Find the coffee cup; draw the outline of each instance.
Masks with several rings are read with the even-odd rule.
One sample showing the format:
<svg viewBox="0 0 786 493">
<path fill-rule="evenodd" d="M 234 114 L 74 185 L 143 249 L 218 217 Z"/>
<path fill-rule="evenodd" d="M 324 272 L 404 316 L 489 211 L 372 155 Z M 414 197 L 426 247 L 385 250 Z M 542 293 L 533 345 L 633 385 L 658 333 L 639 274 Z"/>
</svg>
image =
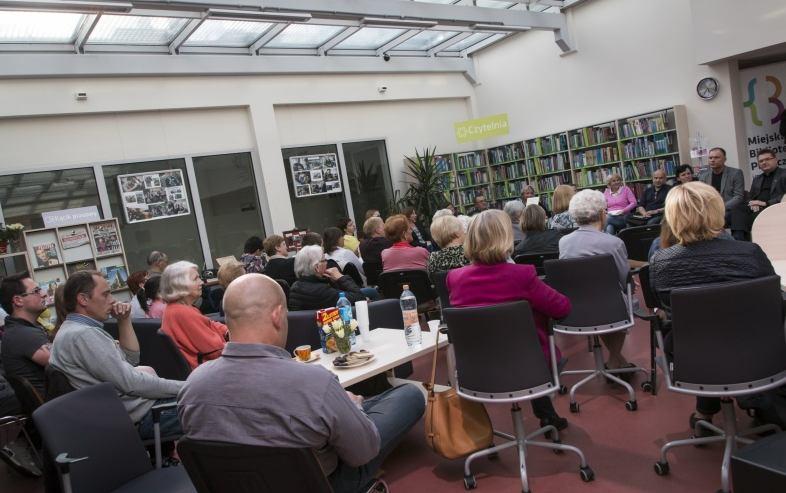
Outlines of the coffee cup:
<svg viewBox="0 0 786 493">
<path fill-rule="evenodd" d="M 309 361 L 311 357 L 311 345 L 302 345 L 295 348 L 294 351 L 295 356 L 301 361 Z"/>
</svg>

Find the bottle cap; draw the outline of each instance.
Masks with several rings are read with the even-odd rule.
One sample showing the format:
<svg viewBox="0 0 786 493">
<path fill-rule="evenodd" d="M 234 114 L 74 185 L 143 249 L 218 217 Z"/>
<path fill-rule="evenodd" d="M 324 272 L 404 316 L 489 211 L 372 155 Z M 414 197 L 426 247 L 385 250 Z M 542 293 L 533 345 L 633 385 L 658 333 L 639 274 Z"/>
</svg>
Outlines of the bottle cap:
<svg viewBox="0 0 786 493">
<path fill-rule="evenodd" d="M 344 293 L 343 291 L 339 293 L 339 297 L 345 297 L 345 291 Z"/>
<path fill-rule="evenodd" d="M 405 284 L 404 286 L 403 284 L 403 290 L 409 290 L 409 285 Z"/>
</svg>

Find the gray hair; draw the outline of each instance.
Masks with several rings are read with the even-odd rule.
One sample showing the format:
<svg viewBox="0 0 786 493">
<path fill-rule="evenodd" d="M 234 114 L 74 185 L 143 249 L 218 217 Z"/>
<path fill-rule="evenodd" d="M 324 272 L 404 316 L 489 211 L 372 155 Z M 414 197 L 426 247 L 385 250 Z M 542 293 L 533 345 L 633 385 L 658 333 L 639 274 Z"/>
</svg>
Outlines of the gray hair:
<svg viewBox="0 0 786 493">
<path fill-rule="evenodd" d="M 451 209 L 444 208 L 446 209 L 441 209 L 435 212 L 432 218 L 432 222 L 436 221 L 439 217 L 448 216 L 453 216 L 453 213 L 449 210 Z"/>
<path fill-rule="evenodd" d="M 457 218 L 462 224 L 465 233 L 466 233 L 471 223 L 473 218 L 469 216 L 465 215 L 461 215 L 457 216 Z"/>
<path fill-rule="evenodd" d="M 578 225 L 584 225 L 593 223 L 598 221 L 607 207 L 605 196 L 600 191 L 587 189 L 577 192 L 571 199 L 569 205 L 569 213 L 575 220 Z"/>
<path fill-rule="evenodd" d="M 310 245 L 302 248 L 295 256 L 294 269 L 297 278 L 300 278 L 314 274 L 314 268 L 321 260 L 323 256 L 323 248 L 317 245 Z"/>
<path fill-rule="evenodd" d="M 191 280 L 189 275 L 192 269 L 198 270 L 197 265 L 187 261 L 180 261 L 166 267 L 162 274 L 160 285 L 160 295 L 165 301 L 169 303 L 178 301 L 190 294 Z"/>
<path fill-rule="evenodd" d="M 525 207 L 524 203 L 519 200 L 513 200 L 505 203 L 503 210 L 510 216 L 511 222 L 515 224 L 519 222 Z"/>
<path fill-rule="evenodd" d="M 153 266 L 159 262 L 168 258 L 166 254 L 162 252 L 158 251 L 153 251 L 148 255 L 147 262 L 148 266 Z"/>
</svg>

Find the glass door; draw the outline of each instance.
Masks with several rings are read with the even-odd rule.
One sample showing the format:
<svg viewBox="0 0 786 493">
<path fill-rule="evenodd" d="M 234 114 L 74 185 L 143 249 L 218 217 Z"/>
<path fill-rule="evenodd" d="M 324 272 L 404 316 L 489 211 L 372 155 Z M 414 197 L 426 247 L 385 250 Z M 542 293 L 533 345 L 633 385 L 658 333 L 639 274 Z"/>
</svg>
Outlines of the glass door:
<svg viewBox="0 0 786 493">
<path fill-rule="evenodd" d="M 364 224 L 366 211 L 370 209 L 376 209 L 384 213 L 392 196 L 392 186 L 385 142 L 381 140 L 346 143 L 341 144 L 347 176 L 355 223 L 360 232 Z"/>
</svg>

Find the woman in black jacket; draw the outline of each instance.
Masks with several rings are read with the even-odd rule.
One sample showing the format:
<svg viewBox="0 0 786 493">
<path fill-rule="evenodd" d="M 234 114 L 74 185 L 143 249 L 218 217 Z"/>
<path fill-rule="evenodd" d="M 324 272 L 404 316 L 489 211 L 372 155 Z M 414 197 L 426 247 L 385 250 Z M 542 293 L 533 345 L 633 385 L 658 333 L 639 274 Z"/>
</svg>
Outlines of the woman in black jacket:
<svg viewBox="0 0 786 493">
<path fill-rule="evenodd" d="M 527 206 L 521 216 L 520 223 L 520 227 L 524 235 L 524 239 L 517 244 L 514 250 L 513 257 L 524 254 L 545 253 L 559 253 L 559 241 L 562 236 L 573 231 L 573 229 L 546 229 L 547 214 L 540 205 L 532 204 Z"/>
<path fill-rule="evenodd" d="M 290 310 L 312 310 L 335 307 L 338 300 L 340 292 L 344 292 L 347 299 L 352 303 L 367 299 L 350 276 L 344 275 L 335 267 L 328 268 L 326 259 L 321 247 L 314 245 L 302 248 L 295 257 L 295 273 L 298 279 L 290 288 L 288 306 Z"/>
</svg>

